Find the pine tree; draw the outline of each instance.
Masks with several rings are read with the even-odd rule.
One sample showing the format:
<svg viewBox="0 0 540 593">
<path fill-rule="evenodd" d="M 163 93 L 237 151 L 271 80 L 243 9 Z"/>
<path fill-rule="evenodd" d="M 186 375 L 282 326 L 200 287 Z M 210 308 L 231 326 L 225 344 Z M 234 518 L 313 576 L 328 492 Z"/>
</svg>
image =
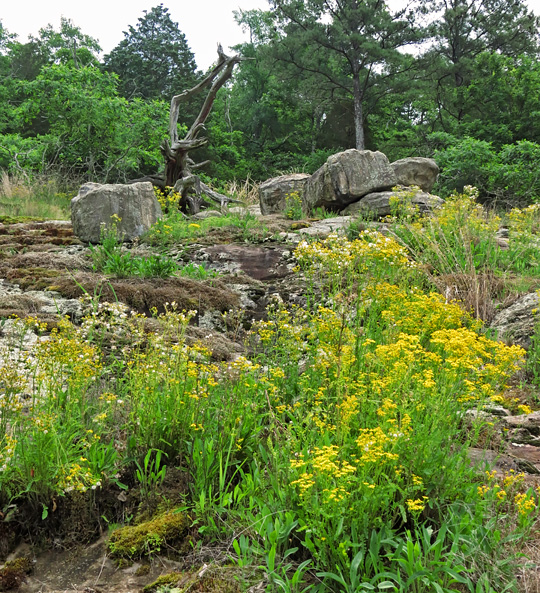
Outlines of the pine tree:
<svg viewBox="0 0 540 593">
<path fill-rule="evenodd" d="M 129 26 L 129 32 L 124 32 L 125 37 L 105 58 L 104 63 L 107 70 L 117 73 L 121 79 L 120 92 L 127 98 L 137 97 L 170 100 L 172 96 L 192 86 L 197 77 L 195 58 L 188 45 L 185 36 L 178 28 L 178 24 L 172 21 L 167 8 L 162 4 L 144 12 L 144 17 L 139 18 L 136 27 Z"/>
</svg>

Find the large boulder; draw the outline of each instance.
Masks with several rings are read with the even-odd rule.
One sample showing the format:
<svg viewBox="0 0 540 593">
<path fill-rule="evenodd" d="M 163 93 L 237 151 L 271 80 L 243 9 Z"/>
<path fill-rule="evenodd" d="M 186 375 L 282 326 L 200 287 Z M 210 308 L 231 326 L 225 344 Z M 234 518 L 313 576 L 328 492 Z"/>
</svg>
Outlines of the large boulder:
<svg viewBox="0 0 540 593">
<path fill-rule="evenodd" d="M 155 196 L 152 185 L 149 181 L 130 184 L 108 184 L 86 183 L 81 187 L 77 196 L 71 200 L 71 216 L 73 227 L 73 232 L 83 241 L 93 243 L 100 243 L 102 228 L 110 226 L 112 222 L 116 222 L 118 234 L 126 241 L 134 240 L 144 234 L 162 215 L 161 207 Z"/>
<path fill-rule="evenodd" d="M 307 174 L 299 173 L 293 174 L 285 175 L 269 179 L 261 184 L 258 189 L 261 214 L 266 215 L 285 212 L 286 207 L 287 195 L 297 191 L 301 198 L 305 185 L 310 176 Z"/>
<path fill-rule="evenodd" d="M 374 191 L 380 191 L 392 188 L 398 182 L 395 174 L 386 156 L 382 152 L 362 151 L 351 149 L 346 151 L 330 156 L 324 165 L 312 175 L 306 184 L 303 197 L 303 211 L 309 214 L 314 208 L 323 207 L 328 210 L 338 212 L 353 202 Z"/>
<path fill-rule="evenodd" d="M 415 188 L 405 187 L 401 187 L 392 191 L 369 193 L 358 201 L 351 204 L 340 213 L 343 215 L 352 215 L 365 214 L 375 218 L 379 218 L 390 215 L 394 212 L 401 202 L 405 208 L 409 204 L 422 213 L 429 212 L 443 204 L 445 202 L 440 197 L 427 193 Z"/>
<path fill-rule="evenodd" d="M 397 179 L 397 183 L 406 186 L 417 186 L 429 193 L 432 189 L 437 179 L 439 172 L 439 167 L 433 159 L 418 157 L 411 157 L 398 160 L 391 164 Z"/>
<path fill-rule="evenodd" d="M 489 326 L 497 333 L 498 339 L 503 341 L 521 346 L 526 349 L 530 348 L 532 337 L 539 319 L 537 311 L 540 305 L 540 300 L 537 293 L 533 292 L 523 296 L 507 307 L 498 312 Z"/>
</svg>

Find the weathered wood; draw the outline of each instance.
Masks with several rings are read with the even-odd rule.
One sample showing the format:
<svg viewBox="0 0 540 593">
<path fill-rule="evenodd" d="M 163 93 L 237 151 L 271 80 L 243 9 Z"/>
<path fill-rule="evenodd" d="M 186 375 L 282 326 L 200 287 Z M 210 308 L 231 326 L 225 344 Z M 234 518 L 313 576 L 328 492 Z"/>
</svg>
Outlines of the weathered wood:
<svg viewBox="0 0 540 593">
<path fill-rule="evenodd" d="M 230 202 L 240 203 L 240 201 L 231 198 L 212 189 L 200 180 L 199 176 L 195 175 L 190 175 L 176 181 L 172 191 L 180 194 L 179 206 L 182 210 L 191 214 L 195 214 L 199 212 L 200 208 L 203 203 L 203 194 L 214 202 L 219 203 L 222 209 L 227 206 Z"/>
<path fill-rule="evenodd" d="M 199 211 L 202 199 L 201 190 L 212 200 L 220 203 L 222 207 L 232 200 L 201 183 L 199 179 L 195 182 L 192 170 L 204 166 L 208 161 L 196 164 L 187 154 L 207 144 L 207 139 L 203 137 L 198 138 L 199 133 L 205 129 L 204 125 L 212 107 L 218 91 L 232 75 L 233 69 L 243 58 L 236 56 L 228 56 L 224 54 L 222 47 L 218 44 L 218 60 L 215 66 L 205 78 L 192 88 L 174 96 L 171 101 L 169 124 L 169 139 L 162 142 L 161 149 L 165 162 L 165 185 L 172 187 L 181 194 L 180 207 L 184 209 L 188 209 L 194 213 Z M 198 115 L 191 127 L 183 139 L 178 139 L 178 120 L 181 104 L 208 88 L 208 94 Z"/>
<path fill-rule="evenodd" d="M 200 211 L 201 201 L 202 201 L 201 188 L 201 183 L 200 178 L 196 175 L 190 175 L 176 181 L 173 191 L 179 193 L 180 195 L 179 205 L 182 211 L 186 211 L 191 214 L 195 214 Z"/>
<path fill-rule="evenodd" d="M 165 189 L 165 180 L 163 175 L 157 174 L 155 175 L 147 175 L 143 177 L 132 180 L 127 181 L 126 184 L 131 184 L 141 182 L 151 182 L 154 186 L 159 188 L 163 190 Z"/>
</svg>

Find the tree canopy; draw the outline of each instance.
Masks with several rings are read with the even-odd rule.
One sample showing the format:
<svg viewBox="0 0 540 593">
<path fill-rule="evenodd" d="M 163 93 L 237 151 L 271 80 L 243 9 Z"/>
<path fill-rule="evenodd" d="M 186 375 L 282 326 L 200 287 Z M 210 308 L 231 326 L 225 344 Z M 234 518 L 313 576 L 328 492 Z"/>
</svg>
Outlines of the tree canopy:
<svg viewBox="0 0 540 593">
<path fill-rule="evenodd" d="M 191 86 L 197 78 L 197 69 L 194 56 L 189 47 L 184 34 L 180 30 L 178 24 L 172 21 L 167 8 L 161 4 L 148 11 L 144 11 L 144 16 L 139 18 L 136 27 L 129 25 L 128 32 L 124 32 L 124 39 L 104 58 L 104 65 L 107 70 L 118 74 L 120 81 L 120 93 L 127 98 L 141 97 L 147 99 L 162 99 L 169 100 L 172 96 Z"/>
<path fill-rule="evenodd" d="M 490 184 L 498 186 L 493 194 L 531 199 L 528 187 L 517 188 L 517 172 L 532 168 L 540 138 L 537 98 L 540 91 L 539 20 L 522 0 L 411 0 L 405 9 L 391 10 L 384 0 L 269 0 L 268 10 L 238 10 L 237 21 L 249 35 L 249 41 L 234 48 L 244 59 L 238 64 L 232 79 L 218 90 L 213 110 L 204 122 L 207 145 L 200 148 L 197 159 L 210 161 L 203 174 L 205 182 L 250 177 L 261 180 L 286 170 L 314 171 L 332 153 L 353 147 L 384 151 L 391 159 L 414 155 L 436 156 L 448 171 L 440 178 L 442 192 L 464 183 L 463 170 L 487 192 Z M 23 42 L 0 25 L 0 169 L 27 174 L 58 172 L 78 179 L 125 180 L 157 172 L 162 161 L 160 146 L 169 134 L 166 117 L 171 99 L 196 85 L 207 76 L 198 71 L 188 40 L 162 3 L 144 12 L 134 25 L 128 25 L 122 41 L 102 59 L 98 42 L 66 18 L 61 20 L 59 29 L 47 24 L 36 37 Z M 183 102 L 178 117 L 178 137 L 182 136 L 201 108 L 201 99 L 196 105 Z M 467 167 L 458 168 L 459 159 L 467 160 Z"/>
</svg>

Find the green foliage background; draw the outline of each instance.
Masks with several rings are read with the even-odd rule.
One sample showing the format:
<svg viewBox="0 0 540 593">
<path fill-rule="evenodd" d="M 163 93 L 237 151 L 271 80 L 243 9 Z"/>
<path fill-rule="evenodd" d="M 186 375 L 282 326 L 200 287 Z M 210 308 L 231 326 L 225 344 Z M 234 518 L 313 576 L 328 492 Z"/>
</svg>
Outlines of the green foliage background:
<svg viewBox="0 0 540 593">
<path fill-rule="evenodd" d="M 509 203 L 530 203 L 540 195 L 536 165 L 540 151 L 540 122 L 537 98 L 540 91 L 538 20 L 520 0 L 509 6 L 501 0 L 434 0 L 413 2 L 406 10 L 394 11 L 383 2 L 334 2 L 271 0 L 268 10 L 240 10 L 235 14 L 239 26 L 250 32 L 250 41 L 235 48 L 246 58 L 237 68 L 231 82 L 219 92 L 207 124 L 208 146 L 198 151 L 196 160 L 211 160 L 204 174 L 218 186 L 233 179 L 262 180 L 288 170 L 314 172 L 330 154 L 359 145 L 361 132 L 367 149 L 383 151 L 391 160 L 416 155 L 435 157 L 443 171 L 436 191 L 445 196 L 472 183 L 480 189 L 481 199 Z M 167 133 L 168 107 L 171 96 L 193 86 L 205 74 L 198 70 L 187 39 L 162 4 L 147 10 L 128 30 L 120 44 L 101 60 L 99 43 L 63 17 L 59 29 L 47 24 L 36 37 L 24 42 L 0 25 L 0 169 L 12 175 L 58 175 L 74 185 L 84 180 L 120 182 L 158 172 L 163 166 L 159 145 Z M 178 124 L 191 124 L 202 99 L 186 106 Z"/>
</svg>

